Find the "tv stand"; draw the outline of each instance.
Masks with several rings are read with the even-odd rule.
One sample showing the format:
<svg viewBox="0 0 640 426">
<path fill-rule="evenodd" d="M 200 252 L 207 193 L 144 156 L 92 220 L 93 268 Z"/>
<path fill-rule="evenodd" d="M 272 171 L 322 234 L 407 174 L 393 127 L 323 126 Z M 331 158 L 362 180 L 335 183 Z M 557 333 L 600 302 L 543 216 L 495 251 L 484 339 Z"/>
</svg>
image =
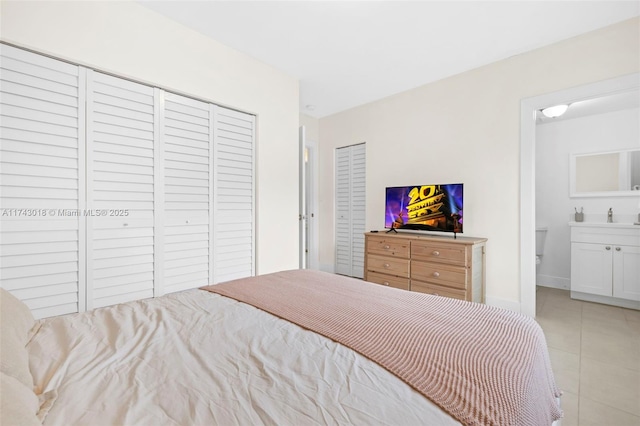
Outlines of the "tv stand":
<svg viewBox="0 0 640 426">
<path fill-rule="evenodd" d="M 398 233 L 396 229 L 395 228 L 391 228 L 387 230 L 386 233 L 392 233 L 390 232 Z"/>
</svg>

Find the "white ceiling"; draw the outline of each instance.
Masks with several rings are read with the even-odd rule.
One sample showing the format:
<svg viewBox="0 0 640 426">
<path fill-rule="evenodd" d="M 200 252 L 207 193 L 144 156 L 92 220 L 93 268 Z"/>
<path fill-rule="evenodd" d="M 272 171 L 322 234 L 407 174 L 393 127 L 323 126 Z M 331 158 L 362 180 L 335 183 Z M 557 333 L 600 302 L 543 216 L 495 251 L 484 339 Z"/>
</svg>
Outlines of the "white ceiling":
<svg viewBox="0 0 640 426">
<path fill-rule="evenodd" d="M 215 1 L 167 1 L 139 0 L 141 4 L 220 42 L 300 79 L 300 111 L 315 117 L 323 117 L 440 79 L 640 15 L 640 1 L 526 1 L 514 0 L 492 1 Z"/>
</svg>

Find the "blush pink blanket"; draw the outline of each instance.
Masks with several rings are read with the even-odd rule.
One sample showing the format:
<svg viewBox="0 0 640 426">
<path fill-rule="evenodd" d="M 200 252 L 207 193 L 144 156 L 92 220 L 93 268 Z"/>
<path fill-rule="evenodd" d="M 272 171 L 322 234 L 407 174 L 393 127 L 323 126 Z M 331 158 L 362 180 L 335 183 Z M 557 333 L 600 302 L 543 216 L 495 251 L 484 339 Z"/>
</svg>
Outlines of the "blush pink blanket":
<svg viewBox="0 0 640 426">
<path fill-rule="evenodd" d="M 514 312 L 475 303 L 390 288 L 324 272 L 296 270 L 265 275 L 209 286 L 204 289 L 251 305 L 336 341 L 371 359 L 396 375 L 463 424 L 470 425 L 548 425 L 562 416 L 556 400 L 560 393 L 555 384 L 543 332 L 533 319 Z"/>
</svg>

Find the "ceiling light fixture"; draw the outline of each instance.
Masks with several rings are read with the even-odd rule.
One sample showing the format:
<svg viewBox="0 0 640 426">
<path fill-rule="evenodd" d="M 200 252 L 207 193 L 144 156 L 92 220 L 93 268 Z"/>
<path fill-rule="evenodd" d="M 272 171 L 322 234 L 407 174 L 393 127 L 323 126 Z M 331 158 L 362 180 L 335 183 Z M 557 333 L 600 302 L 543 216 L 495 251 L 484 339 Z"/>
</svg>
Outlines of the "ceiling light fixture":
<svg viewBox="0 0 640 426">
<path fill-rule="evenodd" d="M 562 105 L 559 105 L 542 109 L 541 111 L 546 117 L 551 118 L 555 118 L 560 116 L 564 114 L 567 110 L 569 106 L 570 105 L 564 104 L 560 104 Z"/>
</svg>

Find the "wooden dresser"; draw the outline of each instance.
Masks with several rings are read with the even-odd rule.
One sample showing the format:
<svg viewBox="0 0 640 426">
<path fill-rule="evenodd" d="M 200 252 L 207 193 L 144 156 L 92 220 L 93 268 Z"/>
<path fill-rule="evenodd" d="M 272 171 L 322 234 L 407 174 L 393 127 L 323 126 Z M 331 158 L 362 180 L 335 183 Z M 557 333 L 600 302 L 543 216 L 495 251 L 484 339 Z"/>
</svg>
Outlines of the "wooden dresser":
<svg viewBox="0 0 640 426">
<path fill-rule="evenodd" d="M 484 299 L 485 265 L 485 250 L 487 238 L 459 237 L 455 240 L 452 236 L 435 236 L 413 233 L 370 233 L 365 233 L 365 265 L 364 280 L 401 289 L 426 293 L 483 303 Z"/>
</svg>

